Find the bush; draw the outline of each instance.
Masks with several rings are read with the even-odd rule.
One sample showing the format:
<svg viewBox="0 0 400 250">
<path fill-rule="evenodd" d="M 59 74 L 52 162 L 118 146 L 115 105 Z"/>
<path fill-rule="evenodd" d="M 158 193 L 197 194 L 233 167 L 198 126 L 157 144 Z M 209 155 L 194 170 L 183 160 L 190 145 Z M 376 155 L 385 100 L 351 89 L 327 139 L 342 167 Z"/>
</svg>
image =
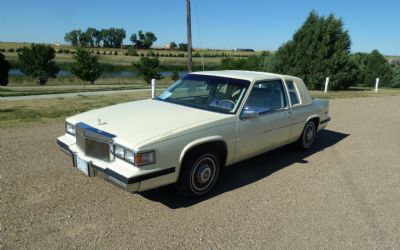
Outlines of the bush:
<svg viewBox="0 0 400 250">
<path fill-rule="evenodd" d="M 375 83 L 375 79 L 378 78 L 380 79 L 379 85 L 383 86 L 389 86 L 392 82 L 394 74 L 393 70 L 390 65 L 386 58 L 381 54 L 380 54 L 378 50 L 374 50 L 369 54 L 367 54 L 363 60 L 361 68 L 363 72 L 364 80 L 363 82 L 366 86 L 370 86 Z"/>
<path fill-rule="evenodd" d="M 102 54 L 105 55 L 106 55 L 106 51 L 104 50 Z"/>
<path fill-rule="evenodd" d="M 142 57 L 138 63 L 133 63 L 133 67 L 137 72 L 138 76 L 140 77 L 148 83 L 150 84 L 152 79 L 161 79 L 160 70 L 159 65 L 160 67 L 160 63 L 158 58 L 156 57 Z"/>
<path fill-rule="evenodd" d="M 114 51 L 114 55 L 118 55 L 118 51 Z"/>
<path fill-rule="evenodd" d="M 132 46 L 130 47 L 129 47 L 127 51 L 127 55 L 132 56 L 137 56 L 138 55 L 134 47 Z"/>
<path fill-rule="evenodd" d="M 51 47 L 47 45 L 36 44 L 32 44 L 30 48 L 24 46 L 21 51 L 18 55 L 18 57 L 21 67 L 21 72 L 27 75 L 36 79 L 37 83 L 41 84 L 41 85 L 45 84 L 50 77 L 55 78 L 57 73 L 58 73 L 59 69 L 56 65 L 54 60 L 55 56 L 55 50 Z"/>
<path fill-rule="evenodd" d="M 14 48 L 10 48 L 6 51 L 9 52 L 14 52 Z"/>
<path fill-rule="evenodd" d="M 74 57 L 75 61 L 72 65 L 71 68 L 71 72 L 79 78 L 92 84 L 99 78 L 102 72 L 102 68 L 98 61 L 98 57 L 92 52 L 84 49 L 80 47 L 78 47 L 76 51 L 76 53 Z"/>
<path fill-rule="evenodd" d="M 0 52 L 5 52 L 7 50 L 3 49 L 0 49 Z"/>
<path fill-rule="evenodd" d="M 56 53 L 62 54 L 64 52 L 62 51 L 64 50 L 60 49 L 56 51 L 58 52 Z"/>
<path fill-rule="evenodd" d="M 1 52 L 0 54 L 0 86 L 6 86 L 8 85 L 8 81 L 9 71 L 11 67 L 9 62 L 6 59 L 5 61 L 5 57 Z"/>
<path fill-rule="evenodd" d="M 154 57 L 157 55 L 152 51 L 151 51 L 147 53 L 147 57 Z"/>
<path fill-rule="evenodd" d="M 175 81 L 179 80 L 180 76 L 179 78 L 179 73 L 177 69 L 174 69 L 172 72 L 171 78 L 174 82 Z"/>
</svg>

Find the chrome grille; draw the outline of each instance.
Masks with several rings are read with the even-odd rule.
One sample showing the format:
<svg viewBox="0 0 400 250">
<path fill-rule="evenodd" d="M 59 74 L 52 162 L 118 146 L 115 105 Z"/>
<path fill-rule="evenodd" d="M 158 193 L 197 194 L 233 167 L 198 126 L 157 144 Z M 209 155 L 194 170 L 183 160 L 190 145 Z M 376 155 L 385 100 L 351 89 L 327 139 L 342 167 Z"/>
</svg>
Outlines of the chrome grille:
<svg viewBox="0 0 400 250">
<path fill-rule="evenodd" d="M 112 160 L 112 154 L 111 150 L 112 146 L 112 138 L 114 136 L 105 132 L 98 130 L 83 123 L 78 123 L 76 126 L 76 139 L 78 147 L 85 153 L 85 155 L 93 157 L 101 160 L 108 161 Z"/>
</svg>

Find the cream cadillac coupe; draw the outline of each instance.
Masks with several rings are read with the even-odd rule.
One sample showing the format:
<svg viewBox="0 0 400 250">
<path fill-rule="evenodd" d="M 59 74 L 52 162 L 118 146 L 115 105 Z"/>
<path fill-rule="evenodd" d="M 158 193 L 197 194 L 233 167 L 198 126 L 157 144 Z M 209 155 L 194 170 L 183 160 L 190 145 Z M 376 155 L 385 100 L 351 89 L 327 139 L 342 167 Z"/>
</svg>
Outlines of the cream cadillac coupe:
<svg viewBox="0 0 400 250">
<path fill-rule="evenodd" d="M 130 192 L 137 192 L 151 189 L 165 185 L 175 183 L 179 191 L 187 196 L 202 196 L 214 187 L 222 168 L 243 160 L 290 143 L 295 143 L 304 150 L 311 147 L 317 132 L 327 126 L 329 120 L 327 100 L 312 100 L 302 79 L 296 77 L 269 73 L 242 71 L 212 71 L 210 72 L 198 72 L 187 74 L 153 99 L 129 102 L 93 110 L 67 118 L 65 124 L 65 134 L 56 140 L 60 148 L 72 158 L 72 164 L 88 176 L 98 176 Z"/>
</svg>

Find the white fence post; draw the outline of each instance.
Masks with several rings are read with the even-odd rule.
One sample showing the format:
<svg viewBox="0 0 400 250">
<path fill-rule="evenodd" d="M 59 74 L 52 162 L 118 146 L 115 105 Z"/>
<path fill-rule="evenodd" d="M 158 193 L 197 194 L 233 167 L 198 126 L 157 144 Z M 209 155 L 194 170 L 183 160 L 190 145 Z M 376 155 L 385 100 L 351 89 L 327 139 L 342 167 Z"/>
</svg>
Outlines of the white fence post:
<svg viewBox="0 0 400 250">
<path fill-rule="evenodd" d="M 152 94 L 151 95 L 153 100 L 155 97 L 155 93 L 156 81 L 157 80 L 153 79 L 151 81 L 151 88 Z"/>
<path fill-rule="evenodd" d="M 326 77 L 325 88 L 324 89 L 324 93 L 327 93 L 328 91 L 329 77 Z"/>
<path fill-rule="evenodd" d="M 379 78 L 376 78 L 375 88 L 375 92 L 378 92 L 379 80 Z"/>
</svg>

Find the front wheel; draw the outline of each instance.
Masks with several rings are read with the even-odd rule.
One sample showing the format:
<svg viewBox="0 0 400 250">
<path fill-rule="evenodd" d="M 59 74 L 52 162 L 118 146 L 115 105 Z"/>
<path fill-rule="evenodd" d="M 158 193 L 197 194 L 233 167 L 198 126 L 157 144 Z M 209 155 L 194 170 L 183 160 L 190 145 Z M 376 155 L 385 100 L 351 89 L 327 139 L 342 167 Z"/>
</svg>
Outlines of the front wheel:
<svg viewBox="0 0 400 250">
<path fill-rule="evenodd" d="M 182 166 L 180 175 L 177 184 L 178 190 L 184 195 L 190 197 L 199 197 L 204 195 L 210 191 L 214 186 L 219 176 L 220 168 L 220 162 L 218 156 L 213 153 L 201 150 L 196 151 L 192 152 L 184 159 Z"/>
<path fill-rule="evenodd" d="M 307 122 L 304 128 L 301 136 L 297 142 L 298 147 L 302 150 L 306 150 L 310 148 L 313 144 L 315 138 L 316 132 L 316 126 L 314 121 L 311 121 Z"/>
</svg>

